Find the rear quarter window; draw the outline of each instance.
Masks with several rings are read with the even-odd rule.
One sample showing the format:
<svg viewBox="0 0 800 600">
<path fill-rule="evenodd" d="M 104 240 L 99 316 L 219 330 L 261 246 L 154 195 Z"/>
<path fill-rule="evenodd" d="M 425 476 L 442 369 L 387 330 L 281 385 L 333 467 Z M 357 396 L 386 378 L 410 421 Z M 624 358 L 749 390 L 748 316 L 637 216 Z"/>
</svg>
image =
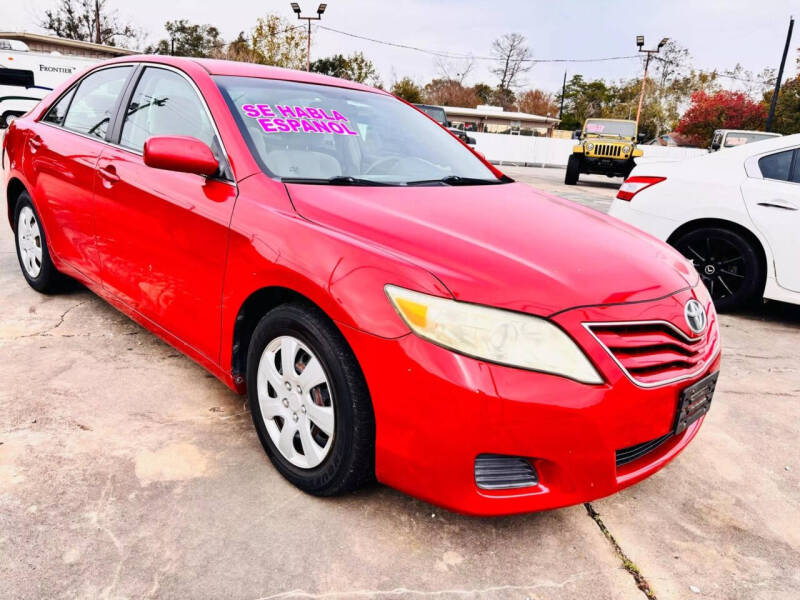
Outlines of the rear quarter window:
<svg viewBox="0 0 800 600">
<path fill-rule="evenodd" d="M 761 157 L 758 162 L 759 168 L 763 177 L 766 179 L 785 181 L 789 180 L 790 171 L 794 150 L 788 150 Z"/>
</svg>

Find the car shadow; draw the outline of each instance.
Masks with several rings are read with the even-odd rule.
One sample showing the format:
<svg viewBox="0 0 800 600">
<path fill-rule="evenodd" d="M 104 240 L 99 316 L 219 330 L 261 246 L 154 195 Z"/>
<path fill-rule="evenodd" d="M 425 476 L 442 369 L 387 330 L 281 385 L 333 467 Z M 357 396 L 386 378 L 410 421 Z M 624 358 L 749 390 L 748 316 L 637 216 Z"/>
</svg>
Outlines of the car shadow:
<svg viewBox="0 0 800 600">
<path fill-rule="evenodd" d="M 610 189 L 618 189 L 622 184 L 624 180 L 618 179 L 614 179 L 607 181 L 602 181 L 584 180 L 580 179 L 576 185 L 580 187 L 590 187 Z"/>
<path fill-rule="evenodd" d="M 740 316 L 763 322 L 776 323 L 788 325 L 794 325 L 800 327 L 800 305 L 796 305 L 772 300 L 767 300 L 762 304 L 734 313 Z"/>
</svg>

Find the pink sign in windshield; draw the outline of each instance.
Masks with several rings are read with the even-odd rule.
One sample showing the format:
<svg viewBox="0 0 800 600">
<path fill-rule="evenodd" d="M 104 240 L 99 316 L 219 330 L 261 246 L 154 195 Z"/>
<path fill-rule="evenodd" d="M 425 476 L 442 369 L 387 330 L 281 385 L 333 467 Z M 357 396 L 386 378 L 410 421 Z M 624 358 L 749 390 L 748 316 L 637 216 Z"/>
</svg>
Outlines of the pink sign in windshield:
<svg viewBox="0 0 800 600">
<path fill-rule="evenodd" d="M 274 107 L 268 104 L 246 104 L 240 107 L 246 116 L 257 120 L 264 133 L 321 133 L 326 134 L 358 136 L 358 132 L 354 131 L 347 118 L 336 110 L 328 110 L 318 107 L 306 107 L 275 104 Z"/>
</svg>

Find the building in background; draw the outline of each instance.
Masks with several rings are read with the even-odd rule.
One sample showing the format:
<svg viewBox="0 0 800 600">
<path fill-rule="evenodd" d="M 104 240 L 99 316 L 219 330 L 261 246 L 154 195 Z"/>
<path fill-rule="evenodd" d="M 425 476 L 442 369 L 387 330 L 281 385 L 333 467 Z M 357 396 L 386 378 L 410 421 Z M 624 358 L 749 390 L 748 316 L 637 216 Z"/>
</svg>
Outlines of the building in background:
<svg viewBox="0 0 800 600">
<path fill-rule="evenodd" d="M 486 105 L 478 105 L 477 108 L 442 106 L 452 127 L 468 131 L 517 135 L 552 137 L 552 132 L 559 122 L 557 118 L 518 112 L 503 111 L 502 107 Z"/>
<path fill-rule="evenodd" d="M 22 42 L 29 52 L 48 54 L 57 53 L 65 55 L 99 59 L 107 59 L 119 56 L 138 54 L 136 51 L 118 47 L 73 40 L 40 34 L 23 32 L 0 32 L 0 50 L 16 50 L 20 47 L 12 42 Z"/>
</svg>

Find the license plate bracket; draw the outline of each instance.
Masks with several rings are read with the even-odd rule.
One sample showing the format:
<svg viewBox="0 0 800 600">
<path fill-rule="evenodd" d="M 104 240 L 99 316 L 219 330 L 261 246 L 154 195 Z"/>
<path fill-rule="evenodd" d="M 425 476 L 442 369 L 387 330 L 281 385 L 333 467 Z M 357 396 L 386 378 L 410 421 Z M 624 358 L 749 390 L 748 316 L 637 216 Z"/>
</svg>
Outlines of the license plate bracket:
<svg viewBox="0 0 800 600">
<path fill-rule="evenodd" d="M 681 391 L 674 425 L 673 429 L 675 434 L 683 432 L 686 428 L 708 412 L 719 375 L 719 371 L 716 371 Z"/>
</svg>

